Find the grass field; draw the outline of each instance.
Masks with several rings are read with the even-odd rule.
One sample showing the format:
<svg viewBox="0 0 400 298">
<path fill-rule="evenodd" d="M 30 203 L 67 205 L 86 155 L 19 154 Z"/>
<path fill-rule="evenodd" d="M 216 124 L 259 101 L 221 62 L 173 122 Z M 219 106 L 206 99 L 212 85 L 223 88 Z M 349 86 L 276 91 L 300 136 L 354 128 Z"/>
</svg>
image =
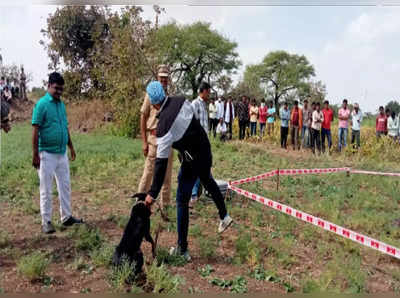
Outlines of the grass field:
<svg viewBox="0 0 400 298">
<path fill-rule="evenodd" d="M 235 196 L 227 202 L 229 212 L 236 222 L 223 236 L 216 233 L 218 221 L 217 212 L 213 204 L 203 201 L 198 203 L 191 214 L 189 246 L 193 262 L 186 264 L 180 259 L 169 258 L 165 251 L 176 242 L 176 212 L 174 199 L 169 212 L 171 223 L 162 222 L 157 211 L 152 218 L 152 232 L 161 227 L 157 260 L 152 263 L 149 244 L 143 244 L 146 257 L 147 284 L 143 286 L 127 285 L 123 283 L 129 268 L 117 270 L 109 266 L 109 259 L 127 221 L 132 203 L 128 196 L 135 191 L 142 172 L 144 160 L 140 141 L 107 135 L 101 132 L 86 134 L 74 133 L 72 137 L 77 153 L 77 160 L 71 163 L 73 211 L 76 215 L 84 218 L 88 224 L 80 228 L 64 229 L 59 225 L 58 200 L 54 199 L 53 215 L 57 233 L 48 237 L 40 233 L 38 177 L 31 165 L 31 130 L 29 124 L 18 124 L 8 135 L 2 134 L 1 147 L 0 225 L 0 292 L 47 292 L 60 291 L 84 293 L 105 291 L 112 292 L 130 292 L 150 291 L 168 293 L 232 292 L 236 293 L 255 292 L 308 292 L 325 291 L 353 293 L 400 291 L 400 261 L 304 223 L 239 196 Z M 243 185 L 244 188 L 393 245 L 400 248 L 400 229 L 398 225 L 400 196 L 398 178 L 355 175 L 348 177 L 343 173 L 317 176 L 281 177 L 279 192 L 274 179 L 256 183 Z M 391 159 L 362 156 L 358 154 L 347 154 L 315 157 L 308 152 L 283 151 L 267 142 L 252 144 L 235 141 L 224 143 L 212 140 L 214 159 L 213 175 L 218 179 L 231 180 L 252 176 L 277 168 L 303 168 L 347 166 L 362 169 L 400 172 L 400 166 Z M 173 182 L 173 199 L 175 194 L 178 164 L 175 160 Z"/>
</svg>

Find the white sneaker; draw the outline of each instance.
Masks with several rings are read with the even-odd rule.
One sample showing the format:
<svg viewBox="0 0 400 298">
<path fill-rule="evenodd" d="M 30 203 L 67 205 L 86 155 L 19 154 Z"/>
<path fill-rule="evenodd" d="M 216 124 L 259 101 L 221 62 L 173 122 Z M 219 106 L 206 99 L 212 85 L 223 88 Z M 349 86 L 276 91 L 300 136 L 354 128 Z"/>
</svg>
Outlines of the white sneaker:
<svg viewBox="0 0 400 298">
<path fill-rule="evenodd" d="M 221 233 L 225 231 L 230 225 L 233 221 L 233 219 L 227 214 L 223 220 L 221 220 L 218 228 L 218 233 Z"/>
</svg>

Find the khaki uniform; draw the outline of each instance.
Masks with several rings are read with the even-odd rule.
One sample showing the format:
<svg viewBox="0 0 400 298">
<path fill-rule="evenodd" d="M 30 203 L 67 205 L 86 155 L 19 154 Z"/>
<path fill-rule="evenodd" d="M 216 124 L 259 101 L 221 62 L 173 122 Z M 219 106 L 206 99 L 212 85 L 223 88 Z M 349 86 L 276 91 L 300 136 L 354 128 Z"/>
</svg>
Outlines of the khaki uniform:
<svg viewBox="0 0 400 298">
<path fill-rule="evenodd" d="M 147 193 L 150 189 L 153 177 L 156 157 L 157 153 L 157 139 L 155 133 L 157 126 L 157 121 L 158 121 L 156 117 L 158 112 L 150 103 L 147 93 L 141 108 L 141 114 L 147 119 L 146 124 L 146 130 L 148 145 L 148 153 L 145 162 L 143 173 L 138 188 L 138 192 Z M 170 203 L 171 195 L 171 178 L 172 174 L 173 154 L 172 149 L 169 157 L 166 175 L 164 181 L 161 191 L 161 206 L 166 207 Z"/>
</svg>

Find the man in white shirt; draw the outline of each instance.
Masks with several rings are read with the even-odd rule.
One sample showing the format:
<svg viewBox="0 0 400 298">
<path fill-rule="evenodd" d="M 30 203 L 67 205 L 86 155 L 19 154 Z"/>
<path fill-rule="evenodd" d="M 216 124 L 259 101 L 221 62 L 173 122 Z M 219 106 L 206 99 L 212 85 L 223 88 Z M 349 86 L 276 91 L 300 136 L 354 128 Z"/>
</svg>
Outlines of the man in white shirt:
<svg viewBox="0 0 400 298">
<path fill-rule="evenodd" d="M 232 139 L 232 128 L 234 117 L 235 117 L 234 106 L 232 102 L 232 97 L 228 97 L 228 99 L 224 106 L 224 121 L 225 121 L 228 132 L 228 139 Z"/>
<path fill-rule="evenodd" d="M 356 103 L 354 104 L 354 108 L 351 114 L 352 118 L 352 131 L 351 144 L 352 144 L 354 148 L 360 148 L 360 128 L 363 117 L 361 110 L 359 109 L 359 105 L 360 104 Z M 353 144 L 356 143 L 356 145 Z"/>
<path fill-rule="evenodd" d="M 222 124 L 224 116 L 224 98 L 222 97 L 220 97 L 217 102 L 216 104 L 217 106 L 217 118 L 221 124 Z"/>
</svg>

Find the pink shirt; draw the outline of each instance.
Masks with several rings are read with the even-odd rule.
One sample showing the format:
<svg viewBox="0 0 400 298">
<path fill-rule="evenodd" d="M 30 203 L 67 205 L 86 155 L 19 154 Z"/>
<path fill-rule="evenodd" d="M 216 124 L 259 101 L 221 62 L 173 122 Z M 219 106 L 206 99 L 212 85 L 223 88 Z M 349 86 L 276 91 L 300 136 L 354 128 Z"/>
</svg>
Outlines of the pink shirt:
<svg viewBox="0 0 400 298">
<path fill-rule="evenodd" d="M 346 117 L 347 119 L 348 120 L 343 120 L 339 119 L 339 128 L 348 128 L 348 121 L 350 114 L 350 109 L 346 108 L 348 109 L 341 108 L 338 113 L 339 117 Z"/>
</svg>

